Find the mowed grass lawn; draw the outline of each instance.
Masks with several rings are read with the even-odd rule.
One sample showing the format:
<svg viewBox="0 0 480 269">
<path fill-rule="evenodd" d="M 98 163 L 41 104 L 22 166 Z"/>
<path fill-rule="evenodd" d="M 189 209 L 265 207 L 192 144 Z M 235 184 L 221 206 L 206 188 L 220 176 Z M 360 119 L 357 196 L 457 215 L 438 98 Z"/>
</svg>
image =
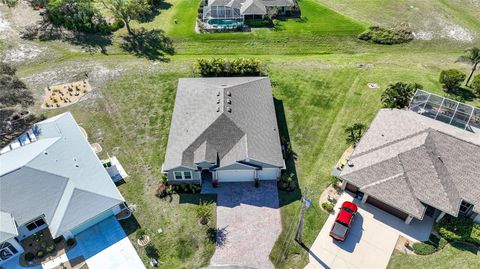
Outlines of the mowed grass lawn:
<svg viewBox="0 0 480 269">
<path fill-rule="evenodd" d="M 441 251 L 432 255 L 426 256 L 413 256 L 400 253 L 394 253 L 387 268 L 389 269 L 421 269 L 425 268 L 448 269 L 452 268 L 459 269 L 473 269 L 480 268 L 480 256 L 478 248 L 465 244 L 457 243 L 452 245 L 448 245 Z"/>
<path fill-rule="evenodd" d="M 358 41 L 355 36 L 367 26 L 335 12 L 312 0 L 300 0 L 301 14 L 309 19 L 305 22 L 284 21 L 282 31 L 262 29 L 246 33 L 196 34 L 193 30 L 199 0 L 169 0 L 170 5 L 151 21 L 140 25 L 150 29 L 155 28 L 164 29 L 174 42 L 176 53 L 168 63 L 152 63 L 121 53 L 113 53 L 108 56 L 76 53 L 73 57 L 60 57 L 54 62 L 19 67 L 20 75 L 25 76 L 53 67 L 77 65 L 85 59 L 95 59 L 99 63 L 115 65 L 126 69 L 121 76 L 96 90 L 95 96 L 65 109 L 50 111 L 48 116 L 70 110 L 89 134 L 90 142 L 100 142 L 104 150 L 102 157 L 115 154 L 131 176 L 119 189 L 130 204 L 136 204 L 135 219 L 122 223 L 145 263 L 149 262 L 144 249 L 136 245 L 134 231 L 140 226 L 146 229 L 160 255 L 160 268 L 197 268 L 207 265 L 216 247 L 209 237 L 208 229 L 215 226 L 215 215 L 208 227 L 198 226 L 194 211 L 195 204 L 201 199 L 214 201 L 214 197 L 202 197 L 198 195 L 174 195 L 172 201 L 158 199 L 155 195 L 160 179 L 178 78 L 192 76 L 192 66 L 197 58 L 254 56 L 265 63 L 267 72 L 272 81 L 274 95 L 283 110 L 289 135 L 296 155 L 295 167 L 299 182 L 299 189 L 308 188 L 308 196 L 314 203 L 306 212 L 304 239 L 308 247 L 312 244 L 327 216 L 319 207 L 317 202 L 320 194 L 331 181 L 330 172 L 346 147 L 344 127 L 356 122 L 369 123 L 381 106 L 379 99 L 382 91 L 388 84 L 397 81 L 416 82 L 422 84 L 426 90 L 443 94 L 437 79 L 441 69 L 458 68 L 467 71 L 470 67 L 454 62 L 466 44 L 446 42 L 417 42 L 396 46 L 378 46 Z M 307 253 L 293 239 L 300 206 L 298 193 L 280 192 L 283 230 L 269 257 L 277 268 L 303 268 L 308 261 Z M 373 90 L 366 87 L 369 82 L 377 83 L 381 89 Z M 118 51 L 118 40 L 114 40 L 113 51 Z M 478 99 L 469 102 L 475 105 L 480 105 Z M 123 28 L 115 37 L 125 32 Z M 159 228 L 164 231 L 160 234 L 156 233 Z"/>
</svg>

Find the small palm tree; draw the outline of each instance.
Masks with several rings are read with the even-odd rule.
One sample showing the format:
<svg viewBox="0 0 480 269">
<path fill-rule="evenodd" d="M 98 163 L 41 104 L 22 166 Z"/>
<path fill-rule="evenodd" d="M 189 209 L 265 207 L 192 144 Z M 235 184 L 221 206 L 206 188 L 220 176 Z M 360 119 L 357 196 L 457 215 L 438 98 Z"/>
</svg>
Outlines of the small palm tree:
<svg viewBox="0 0 480 269">
<path fill-rule="evenodd" d="M 202 225 L 206 225 L 211 217 L 212 215 L 212 213 L 211 202 L 206 202 L 200 201 L 200 202 L 195 208 L 195 212 L 197 217 Z"/>
<path fill-rule="evenodd" d="M 466 81 L 465 86 L 469 86 L 468 85 L 473 75 L 477 68 L 477 67 L 480 63 L 480 48 L 476 47 L 471 47 L 473 48 L 470 48 L 465 51 L 465 55 L 460 56 L 457 60 L 457 62 L 460 62 L 467 63 L 473 66 L 470 74 Z"/>
<path fill-rule="evenodd" d="M 363 132 L 366 128 L 366 126 L 362 123 L 355 123 L 351 126 L 349 126 L 345 128 L 345 132 L 347 135 L 346 142 L 353 145 L 353 147 L 357 147 L 356 146 L 360 140 L 363 134 Z"/>
</svg>

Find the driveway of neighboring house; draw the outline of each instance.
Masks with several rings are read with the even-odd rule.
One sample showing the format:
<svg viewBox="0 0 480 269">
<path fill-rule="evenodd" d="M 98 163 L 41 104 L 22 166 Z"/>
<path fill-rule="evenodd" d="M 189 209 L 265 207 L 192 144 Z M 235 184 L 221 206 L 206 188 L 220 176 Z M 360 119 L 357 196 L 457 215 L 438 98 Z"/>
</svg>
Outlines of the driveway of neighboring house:
<svg viewBox="0 0 480 269">
<path fill-rule="evenodd" d="M 82 232 L 76 236 L 77 246 L 67 253 L 68 258 L 72 259 L 79 256 L 83 256 L 87 264 L 89 269 L 131 269 L 129 268 L 141 269 L 145 267 L 123 229 L 115 217 L 111 217 Z"/>
<path fill-rule="evenodd" d="M 253 182 L 237 183 L 221 183 L 219 187 L 214 189 L 207 185 L 211 183 L 205 183 L 202 192 L 207 193 L 217 193 L 217 245 L 216 250 L 211 260 L 211 266 L 220 266 L 225 265 L 240 266 L 254 268 L 274 268 L 269 259 L 269 255 L 274 244 L 281 231 L 281 224 L 278 195 L 276 181 L 262 181 L 259 188 L 255 188 Z"/>
<path fill-rule="evenodd" d="M 353 197 L 345 191 L 338 201 L 335 207 L 335 214 L 330 215 L 309 251 L 309 263 L 304 269 L 313 269 L 324 268 L 341 269 L 345 268 L 354 269 L 361 269 L 366 268 L 375 269 L 386 268 L 399 236 L 401 235 L 412 241 L 422 241 L 427 240 L 430 234 L 433 223 L 433 219 L 429 217 L 425 217 L 423 221 L 412 220 L 410 225 L 405 224 L 402 220 L 391 215 L 369 204 L 362 204 L 357 200 L 354 201 L 359 207 L 356 217 L 351 230 L 345 242 L 341 243 L 333 241 L 329 236 L 330 230 L 340 206 L 345 201 L 352 201 Z"/>
</svg>

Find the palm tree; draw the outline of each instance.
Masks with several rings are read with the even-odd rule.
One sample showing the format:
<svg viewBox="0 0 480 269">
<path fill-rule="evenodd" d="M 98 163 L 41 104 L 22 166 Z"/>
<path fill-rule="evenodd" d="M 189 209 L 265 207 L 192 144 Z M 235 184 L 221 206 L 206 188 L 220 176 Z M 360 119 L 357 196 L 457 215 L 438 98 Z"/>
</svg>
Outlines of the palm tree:
<svg viewBox="0 0 480 269">
<path fill-rule="evenodd" d="M 366 128 L 366 126 L 362 123 L 355 123 L 351 126 L 349 126 L 345 128 L 345 132 L 347 135 L 346 142 L 353 145 L 353 147 L 356 147 L 357 144 L 360 140 L 363 134 L 363 130 L 367 129 Z"/>
<path fill-rule="evenodd" d="M 480 48 L 476 47 L 471 47 L 473 48 L 470 48 L 465 51 L 465 55 L 460 56 L 457 60 L 457 62 L 460 62 L 467 63 L 473 66 L 470 74 L 465 84 L 467 87 L 476 69 L 480 62 Z"/>
</svg>

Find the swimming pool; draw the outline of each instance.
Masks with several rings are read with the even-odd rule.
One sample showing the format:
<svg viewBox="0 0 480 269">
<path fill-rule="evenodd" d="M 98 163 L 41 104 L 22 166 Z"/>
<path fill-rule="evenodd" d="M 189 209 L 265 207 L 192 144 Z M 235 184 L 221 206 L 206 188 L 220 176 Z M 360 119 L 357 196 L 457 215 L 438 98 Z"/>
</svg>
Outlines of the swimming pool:
<svg viewBox="0 0 480 269">
<path fill-rule="evenodd" d="M 208 19 L 208 24 L 215 26 L 219 28 L 228 28 L 242 26 L 243 24 L 243 22 L 239 21 L 224 19 L 210 19 L 209 21 Z"/>
</svg>

